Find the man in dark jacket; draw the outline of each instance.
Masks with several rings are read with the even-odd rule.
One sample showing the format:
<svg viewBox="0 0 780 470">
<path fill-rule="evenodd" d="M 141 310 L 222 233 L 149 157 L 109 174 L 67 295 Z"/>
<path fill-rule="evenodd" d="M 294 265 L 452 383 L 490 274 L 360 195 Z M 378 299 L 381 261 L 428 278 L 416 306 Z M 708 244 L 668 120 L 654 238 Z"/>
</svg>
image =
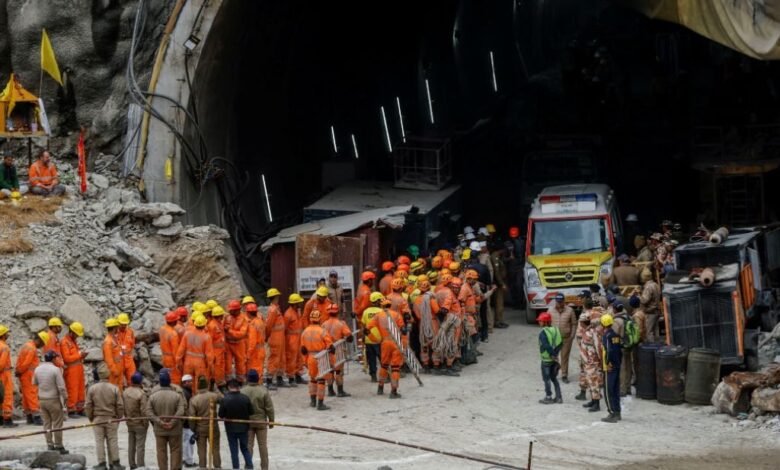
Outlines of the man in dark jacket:
<svg viewBox="0 0 780 470">
<path fill-rule="evenodd" d="M 239 420 L 249 420 L 254 412 L 254 410 L 249 397 L 240 393 L 240 383 L 236 378 L 231 378 L 227 383 L 228 387 L 228 391 L 220 405 L 218 413 L 219 418 Z M 245 423 L 239 423 L 225 422 L 224 427 L 231 454 L 232 468 L 238 470 L 240 467 L 238 451 L 240 449 L 245 461 L 245 469 L 253 469 L 252 456 L 248 448 L 248 436 L 249 424 Z"/>
<path fill-rule="evenodd" d="M 18 191 L 23 194 L 27 192 L 27 187 L 20 185 L 15 164 L 13 158 L 10 154 L 6 154 L 3 158 L 3 162 L 0 166 L 0 199 L 4 197 L 10 197 L 13 191 Z"/>
</svg>

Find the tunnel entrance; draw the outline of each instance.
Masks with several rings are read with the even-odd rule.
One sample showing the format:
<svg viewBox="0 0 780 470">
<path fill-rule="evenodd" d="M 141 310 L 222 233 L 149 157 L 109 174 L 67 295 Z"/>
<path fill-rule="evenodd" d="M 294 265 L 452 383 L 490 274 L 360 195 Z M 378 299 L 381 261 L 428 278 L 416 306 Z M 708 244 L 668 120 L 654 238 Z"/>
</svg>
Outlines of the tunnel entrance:
<svg viewBox="0 0 780 470">
<path fill-rule="evenodd" d="M 671 219 L 693 232 L 697 224 L 746 224 L 775 220 L 780 152 L 777 64 L 750 59 L 673 24 L 650 20 L 635 12 L 598 1 L 524 2 L 451 2 L 420 6 L 417 2 L 339 2 L 335 4 L 225 0 L 212 28 L 193 76 L 191 108 L 196 110 L 210 164 L 200 177 L 204 188 L 192 185 L 182 199 L 205 219 L 229 227 L 247 268 L 260 264 L 257 243 L 280 228 L 300 221 L 301 210 L 339 182 L 351 179 L 391 181 L 393 166 L 388 141 L 396 147 L 402 141 L 396 102 L 400 102 L 406 135 L 452 139 L 456 181 L 463 186 L 463 225 L 524 225 L 530 188 L 568 179 L 608 183 L 616 192 L 623 214 L 637 213 L 645 230 L 653 230 L 662 219 Z M 252 276 L 264 281 L 255 266 Z"/>
</svg>

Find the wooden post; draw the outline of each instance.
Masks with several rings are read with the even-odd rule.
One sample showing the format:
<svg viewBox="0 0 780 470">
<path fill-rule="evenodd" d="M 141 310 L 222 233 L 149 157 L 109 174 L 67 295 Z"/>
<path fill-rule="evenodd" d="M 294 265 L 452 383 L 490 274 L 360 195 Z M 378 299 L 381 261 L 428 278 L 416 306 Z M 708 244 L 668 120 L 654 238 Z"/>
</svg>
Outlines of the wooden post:
<svg viewBox="0 0 780 470">
<path fill-rule="evenodd" d="M 32 142 L 31 138 L 29 138 L 27 139 L 28 155 L 28 169 L 32 164 Z"/>
<path fill-rule="evenodd" d="M 214 469 L 214 463 L 213 454 L 215 450 L 214 447 L 214 433 L 216 401 L 212 398 L 209 402 L 209 434 L 207 450 L 207 460 L 209 469 Z"/>
<path fill-rule="evenodd" d="M 526 470 L 530 470 L 531 469 L 532 459 L 533 441 L 529 441 L 529 448 L 528 455 L 527 466 Z"/>
</svg>

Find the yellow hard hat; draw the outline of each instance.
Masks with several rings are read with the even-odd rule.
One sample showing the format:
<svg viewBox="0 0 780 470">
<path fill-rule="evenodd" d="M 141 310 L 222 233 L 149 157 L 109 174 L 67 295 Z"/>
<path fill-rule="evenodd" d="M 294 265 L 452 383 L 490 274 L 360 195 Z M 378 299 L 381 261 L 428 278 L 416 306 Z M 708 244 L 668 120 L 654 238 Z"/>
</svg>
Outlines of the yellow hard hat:
<svg viewBox="0 0 780 470">
<path fill-rule="evenodd" d="M 605 314 L 600 317 L 601 326 L 606 327 L 610 327 L 613 323 L 613 316 L 609 314 Z"/>
<path fill-rule="evenodd" d="M 44 343 L 44 345 L 48 343 L 50 338 L 49 334 L 47 332 L 43 331 L 37 333 L 38 338 Z"/>
<path fill-rule="evenodd" d="M 453 272 L 456 272 L 460 270 L 460 263 L 456 262 L 453 262 L 449 263 L 448 269 Z"/>
<path fill-rule="evenodd" d="M 376 302 L 384 299 L 384 295 L 380 292 L 374 292 L 371 293 L 369 298 L 370 302 L 374 303 Z"/>
<path fill-rule="evenodd" d="M 256 303 L 254 297 L 247 295 L 248 296 L 244 296 L 241 302 L 242 306 L 243 305 L 250 303 Z"/>
<path fill-rule="evenodd" d="M 426 274 L 421 274 L 417 276 L 416 282 L 418 283 L 424 281 L 428 281 L 429 279 L 428 275 Z"/>
<path fill-rule="evenodd" d="M 212 309 L 215 307 L 219 306 L 218 302 L 216 300 L 210 299 L 205 303 L 205 304 L 207 308 L 207 311 Z"/>
<path fill-rule="evenodd" d="M 69 325 L 69 330 L 75 333 L 77 336 L 82 337 L 84 334 L 84 328 L 82 324 L 78 322 L 74 322 Z"/>
<path fill-rule="evenodd" d="M 13 191 L 11 194 L 11 199 L 17 200 L 21 199 L 22 195 L 19 191 Z"/>
<path fill-rule="evenodd" d="M 469 260 L 471 257 L 471 251 L 469 248 L 465 248 L 467 249 L 464 249 L 461 255 L 461 260 Z"/>
<path fill-rule="evenodd" d="M 492 224 L 486 224 L 485 228 L 487 229 L 488 233 L 493 234 L 496 232 L 496 229 L 494 225 Z"/>
<path fill-rule="evenodd" d="M 201 302 L 197 301 L 192 304 L 191 309 L 194 312 L 201 312 L 207 309 L 206 305 Z"/>
<path fill-rule="evenodd" d="M 270 288 L 267 292 L 267 298 L 271 298 L 276 297 L 281 295 L 281 293 L 278 289 L 274 288 Z"/>
<path fill-rule="evenodd" d="M 411 275 L 407 278 L 407 280 L 409 284 L 413 284 L 417 282 L 419 276 Z"/>
<path fill-rule="evenodd" d="M 8 327 L 4 325 L 0 325 L 0 337 L 2 337 L 3 336 L 9 332 L 9 328 Z"/>
<path fill-rule="evenodd" d="M 52 317 L 48 322 L 48 326 L 51 327 L 56 327 L 58 326 L 62 328 L 63 324 L 60 318 L 56 317 Z"/>
<path fill-rule="evenodd" d="M 221 306 L 217 306 L 212 309 L 211 314 L 214 317 L 223 316 L 225 315 L 225 311 Z"/>
<path fill-rule="evenodd" d="M 322 297 L 326 297 L 329 295 L 329 291 L 327 287 L 323 286 L 320 286 L 316 291 L 316 295 Z"/>
<path fill-rule="evenodd" d="M 116 319 L 120 325 L 129 325 L 130 323 L 130 318 L 128 314 L 126 313 L 119 313 L 121 314 L 117 315 Z"/>
<path fill-rule="evenodd" d="M 293 293 L 289 296 L 288 300 L 288 304 L 296 304 L 303 303 L 304 301 L 303 297 L 297 293 Z"/>
<path fill-rule="evenodd" d="M 108 328 L 118 327 L 119 325 L 119 323 L 116 318 L 110 318 L 105 321 L 105 327 Z"/>
<path fill-rule="evenodd" d="M 194 325 L 197 327 L 202 327 L 206 326 L 207 322 L 207 319 L 202 315 L 198 315 L 194 320 Z"/>
<path fill-rule="evenodd" d="M 415 272 L 423 268 L 423 263 L 419 261 L 415 261 L 411 263 L 410 268 L 411 272 Z"/>
</svg>

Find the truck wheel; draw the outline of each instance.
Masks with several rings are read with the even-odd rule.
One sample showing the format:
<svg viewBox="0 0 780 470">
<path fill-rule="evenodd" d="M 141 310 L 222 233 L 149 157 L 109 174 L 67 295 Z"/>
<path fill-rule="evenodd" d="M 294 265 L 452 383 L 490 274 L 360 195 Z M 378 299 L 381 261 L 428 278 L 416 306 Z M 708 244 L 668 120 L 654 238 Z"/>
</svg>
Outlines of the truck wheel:
<svg viewBox="0 0 780 470">
<path fill-rule="evenodd" d="M 537 322 L 537 316 L 538 312 L 537 310 L 532 308 L 527 304 L 526 305 L 526 320 L 528 324 L 536 324 Z"/>
</svg>

